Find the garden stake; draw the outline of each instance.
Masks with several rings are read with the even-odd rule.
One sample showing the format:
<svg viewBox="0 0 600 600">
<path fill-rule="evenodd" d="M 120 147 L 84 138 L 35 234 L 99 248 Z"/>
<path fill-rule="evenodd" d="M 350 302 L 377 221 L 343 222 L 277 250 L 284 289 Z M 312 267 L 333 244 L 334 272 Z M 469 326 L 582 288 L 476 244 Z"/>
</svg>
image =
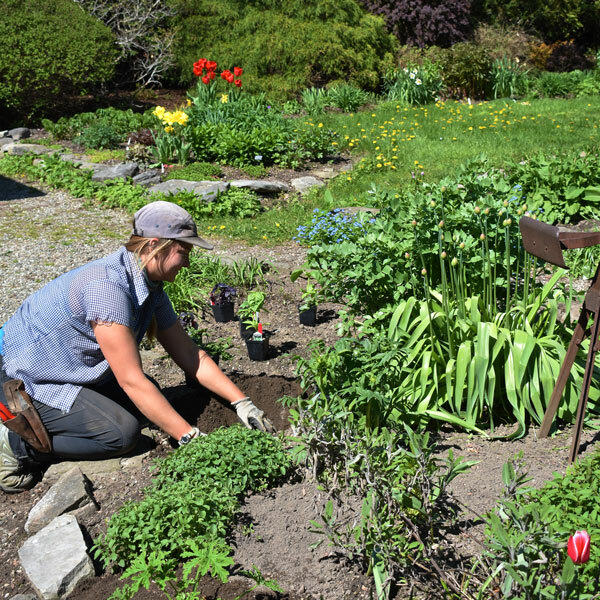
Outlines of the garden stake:
<svg viewBox="0 0 600 600">
<path fill-rule="evenodd" d="M 590 343 L 574 429 L 569 461 L 573 462 L 577 456 L 596 354 L 600 346 L 598 335 L 600 331 L 600 264 L 599 264 L 586 294 L 582 308 L 549 402 L 539 433 L 540 439 L 547 436 L 559 405 L 562 394 L 581 343 L 586 337 L 590 337 Z M 600 244 L 600 232 L 585 233 L 560 231 L 557 226 L 552 226 L 529 217 L 523 217 L 519 222 L 524 247 L 528 252 L 545 261 L 563 268 L 568 268 L 563 258 L 563 249 L 583 248 Z M 586 328 L 591 316 L 593 320 L 592 327 Z"/>
</svg>

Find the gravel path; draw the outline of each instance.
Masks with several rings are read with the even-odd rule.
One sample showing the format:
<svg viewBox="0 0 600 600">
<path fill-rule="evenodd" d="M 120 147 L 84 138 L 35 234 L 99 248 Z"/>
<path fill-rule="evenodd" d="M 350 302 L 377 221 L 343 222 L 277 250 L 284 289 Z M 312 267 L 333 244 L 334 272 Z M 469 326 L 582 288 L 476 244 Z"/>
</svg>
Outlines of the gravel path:
<svg viewBox="0 0 600 600">
<path fill-rule="evenodd" d="M 0 176 L 0 271 L 3 293 L 0 297 L 0 325 L 10 317 L 26 297 L 60 274 L 114 251 L 127 239 L 131 231 L 132 216 L 125 211 L 96 206 L 81 199 L 75 199 L 66 192 L 42 189 Z M 210 254 L 229 262 L 252 256 L 284 269 L 303 264 L 306 250 L 290 244 L 284 250 L 228 244 L 221 241 L 210 240 L 215 244 L 215 248 Z"/>
</svg>

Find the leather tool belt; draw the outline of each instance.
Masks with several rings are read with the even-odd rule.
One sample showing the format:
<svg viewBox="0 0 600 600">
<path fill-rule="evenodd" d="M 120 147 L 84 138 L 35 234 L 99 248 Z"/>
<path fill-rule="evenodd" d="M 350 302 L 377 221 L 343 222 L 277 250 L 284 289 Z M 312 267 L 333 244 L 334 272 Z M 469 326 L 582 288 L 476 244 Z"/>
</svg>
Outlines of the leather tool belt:
<svg viewBox="0 0 600 600">
<path fill-rule="evenodd" d="M 2 422 L 9 429 L 23 438 L 23 440 L 39 452 L 48 453 L 52 451 L 52 444 L 46 428 L 31 400 L 30 396 L 26 393 L 23 381 L 16 379 L 6 381 L 3 385 L 3 390 L 10 412 L 15 416 Z"/>
</svg>

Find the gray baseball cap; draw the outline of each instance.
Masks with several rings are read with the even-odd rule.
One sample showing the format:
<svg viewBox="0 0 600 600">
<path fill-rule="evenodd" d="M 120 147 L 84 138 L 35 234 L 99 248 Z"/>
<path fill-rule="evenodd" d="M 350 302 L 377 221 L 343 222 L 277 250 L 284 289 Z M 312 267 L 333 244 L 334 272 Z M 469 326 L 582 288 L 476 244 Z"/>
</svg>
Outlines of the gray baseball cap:
<svg viewBox="0 0 600 600">
<path fill-rule="evenodd" d="M 186 210 L 174 203 L 165 201 L 155 201 L 144 206 L 135 213 L 134 218 L 133 235 L 150 238 L 160 238 L 180 240 L 209 250 L 214 246 L 198 236 L 196 225 L 191 216 Z"/>
</svg>

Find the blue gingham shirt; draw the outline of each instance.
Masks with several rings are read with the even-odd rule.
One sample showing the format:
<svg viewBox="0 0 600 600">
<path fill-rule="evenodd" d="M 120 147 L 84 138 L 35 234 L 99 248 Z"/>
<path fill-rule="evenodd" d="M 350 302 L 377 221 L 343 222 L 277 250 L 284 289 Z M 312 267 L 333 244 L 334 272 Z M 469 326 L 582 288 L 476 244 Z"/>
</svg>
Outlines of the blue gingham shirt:
<svg viewBox="0 0 600 600">
<path fill-rule="evenodd" d="M 23 380 L 27 392 L 38 401 L 66 412 L 70 409 L 82 386 L 100 383 L 109 379 L 113 374 L 95 338 L 90 322 L 97 321 L 122 324 L 132 329 L 137 343 L 141 342 L 154 314 L 157 320 L 158 329 L 166 329 L 174 324 L 177 317 L 161 284 L 154 290 L 150 290 L 133 254 L 123 247 L 117 252 L 61 275 L 27 298 L 18 310 L 3 327 L 2 354 L 5 372 L 9 377 Z"/>
</svg>

